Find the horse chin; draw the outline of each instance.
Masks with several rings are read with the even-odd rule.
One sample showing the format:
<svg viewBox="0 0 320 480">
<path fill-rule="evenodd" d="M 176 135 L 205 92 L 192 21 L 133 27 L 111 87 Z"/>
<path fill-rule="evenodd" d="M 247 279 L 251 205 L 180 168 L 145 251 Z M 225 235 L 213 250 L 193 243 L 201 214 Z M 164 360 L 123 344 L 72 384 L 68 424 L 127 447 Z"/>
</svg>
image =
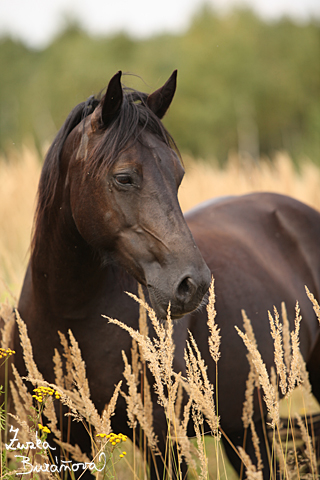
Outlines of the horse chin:
<svg viewBox="0 0 320 480">
<path fill-rule="evenodd" d="M 154 311 L 158 320 L 161 321 L 166 321 L 168 314 L 170 304 L 170 318 L 174 321 L 178 320 L 190 313 L 201 308 L 201 307 L 204 302 L 204 298 L 206 298 L 206 294 L 200 302 L 193 302 L 187 306 L 176 305 L 170 302 L 166 303 L 162 301 L 157 298 L 157 291 L 149 287 L 148 288 L 149 298 L 152 308 Z"/>
<path fill-rule="evenodd" d="M 155 312 L 157 319 L 162 322 L 166 321 L 168 316 L 168 310 L 166 310 L 160 306 L 159 305 L 155 305 L 151 302 L 152 303 L 152 307 Z M 170 304 L 170 316 L 171 320 L 176 321 L 177 321 L 190 313 L 191 313 L 197 309 L 198 308 L 188 309 L 187 311 L 179 312 L 172 309 Z"/>
</svg>

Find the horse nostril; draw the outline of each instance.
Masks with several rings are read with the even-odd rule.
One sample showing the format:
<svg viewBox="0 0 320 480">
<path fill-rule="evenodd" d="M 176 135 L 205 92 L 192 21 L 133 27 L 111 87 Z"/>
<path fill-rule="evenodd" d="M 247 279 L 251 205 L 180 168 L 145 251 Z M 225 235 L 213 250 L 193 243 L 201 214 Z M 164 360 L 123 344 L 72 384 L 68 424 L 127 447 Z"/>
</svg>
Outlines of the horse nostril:
<svg viewBox="0 0 320 480">
<path fill-rule="evenodd" d="M 189 277 L 185 277 L 180 283 L 178 286 L 176 293 L 176 298 L 180 301 L 184 303 L 188 303 L 190 301 L 197 289 L 197 287 L 193 280 Z"/>
</svg>

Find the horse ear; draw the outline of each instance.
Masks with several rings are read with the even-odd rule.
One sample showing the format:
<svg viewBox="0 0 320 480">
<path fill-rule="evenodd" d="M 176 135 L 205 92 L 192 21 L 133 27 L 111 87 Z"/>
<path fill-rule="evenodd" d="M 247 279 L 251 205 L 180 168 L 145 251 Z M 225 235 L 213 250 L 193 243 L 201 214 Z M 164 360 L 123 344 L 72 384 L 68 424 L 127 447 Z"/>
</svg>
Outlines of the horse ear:
<svg viewBox="0 0 320 480">
<path fill-rule="evenodd" d="M 101 112 L 101 119 L 104 126 L 108 126 L 116 115 L 120 110 L 122 104 L 123 98 L 123 93 L 121 83 L 121 78 L 122 72 L 120 71 L 112 77 L 110 81 L 105 95 L 103 101 Z"/>
<path fill-rule="evenodd" d="M 177 70 L 175 70 L 170 77 L 166 83 L 159 89 L 154 92 L 148 96 L 147 100 L 147 104 L 150 109 L 161 119 L 162 119 L 169 107 L 171 103 L 176 90 L 177 74 Z"/>
</svg>

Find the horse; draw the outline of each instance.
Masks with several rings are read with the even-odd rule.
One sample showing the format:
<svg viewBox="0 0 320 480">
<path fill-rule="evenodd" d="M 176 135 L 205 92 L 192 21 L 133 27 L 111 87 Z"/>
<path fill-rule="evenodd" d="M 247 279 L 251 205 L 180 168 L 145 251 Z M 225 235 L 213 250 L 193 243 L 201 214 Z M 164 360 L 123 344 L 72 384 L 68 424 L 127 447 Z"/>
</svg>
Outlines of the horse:
<svg viewBox="0 0 320 480">
<path fill-rule="evenodd" d="M 177 192 L 184 174 L 181 158 L 174 141 L 161 122 L 171 103 L 176 89 L 176 70 L 163 86 L 149 95 L 122 87 L 120 71 L 112 78 L 102 99 L 91 97 L 72 110 L 49 150 L 44 163 L 39 185 L 30 261 L 17 308 L 27 325 L 33 347 L 35 360 L 46 380 L 53 383 L 52 356 L 55 348 L 59 348 L 58 330 L 66 333 L 70 328 L 79 343 L 86 366 L 93 401 L 100 412 L 111 398 L 115 385 L 122 377 L 122 349 L 130 357 L 131 339 L 127 333 L 104 321 L 100 314 L 116 318 L 138 330 L 138 307 L 123 291 L 137 292 L 137 281 L 142 285 L 158 318 L 165 320 L 169 303 L 174 324 L 175 370 L 185 372 L 183 353 L 189 329 L 192 333 L 208 366 L 209 379 L 215 384 L 215 370 L 208 351 L 206 313 L 201 307 L 213 274 L 215 278 L 217 318 L 222 337 L 218 384 L 220 425 L 234 445 L 242 445 L 243 431 L 241 413 L 249 367 L 245 349 L 233 326 L 241 326 L 241 309 L 245 309 L 254 329 L 259 349 L 268 368 L 273 364 L 273 344 L 270 336 L 267 311 L 285 301 L 288 307 L 299 300 L 304 319 L 301 330 L 301 351 L 306 361 L 314 394 L 320 402 L 320 345 L 319 328 L 312 307 L 304 292 L 304 284 L 317 296 L 320 292 L 320 214 L 313 209 L 288 197 L 267 193 L 260 193 L 237 197 L 227 197 L 201 205 L 183 216 L 177 198 Z M 167 424 L 161 409 L 153 397 L 154 430 L 159 439 L 159 448 L 164 453 Z M 132 436 L 127 424 L 125 402 L 120 398 L 112 422 L 113 430 Z M 255 398 L 255 424 L 261 447 L 265 479 L 269 478 L 268 458 L 261 425 L 261 415 Z M 165 466 L 160 458 L 156 456 L 156 465 L 150 467 L 150 479 L 162 478 Z M 240 459 L 223 438 L 227 455 L 235 469 L 240 473 Z M 25 373 L 17 331 L 15 335 L 16 364 L 20 372 Z M 75 429 L 75 439 L 85 452 L 90 450 L 88 436 Z M 255 459 L 252 438 L 248 432 L 247 451 Z"/>
<path fill-rule="evenodd" d="M 66 334 L 71 329 L 82 351 L 90 386 L 91 397 L 100 413 L 111 399 L 115 385 L 121 380 L 123 369 L 122 350 L 130 357 L 132 343 L 129 335 L 104 320 L 102 314 L 121 319 L 128 325 L 138 329 L 139 307 L 126 295 L 125 290 L 138 294 L 137 282 L 144 286 L 158 318 L 166 318 L 169 302 L 173 320 L 191 312 L 201 304 L 211 282 L 211 274 L 198 249 L 184 219 L 176 194 L 185 172 L 174 141 L 161 122 L 172 101 L 176 88 L 176 70 L 163 86 L 149 95 L 131 89 L 121 88 L 121 71 L 113 76 L 101 101 L 92 97 L 72 110 L 47 153 L 40 178 L 30 258 L 18 305 L 18 310 L 28 329 L 37 365 L 46 380 L 53 384 L 52 356 L 56 347 L 60 352 L 58 331 Z M 132 438 L 132 431 L 128 428 L 125 401 L 120 397 L 113 420 L 113 429 Z M 154 397 L 154 430 L 159 439 L 160 451 L 165 452 L 166 418 Z M 74 424 L 71 430 L 75 441 L 85 451 L 90 453 L 89 435 Z M 26 374 L 17 330 L 15 334 L 16 366 L 21 373 Z M 157 458 L 157 470 L 162 479 L 164 466 L 163 461 Z M 150 471 L 151 478 L 155 478 L 156 471 Z M 179 338 L 175 339 L 179 349 Z M 178 358 L 176 368 L 180 368 Z"/>
</svg>

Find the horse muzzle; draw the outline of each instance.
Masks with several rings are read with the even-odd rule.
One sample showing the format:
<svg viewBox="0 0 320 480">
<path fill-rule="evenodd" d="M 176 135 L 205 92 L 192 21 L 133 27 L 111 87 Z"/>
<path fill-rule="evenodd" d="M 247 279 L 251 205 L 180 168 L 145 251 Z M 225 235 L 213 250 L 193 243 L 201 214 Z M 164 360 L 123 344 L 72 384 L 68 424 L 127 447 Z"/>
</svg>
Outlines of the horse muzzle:
<svg viewBox="0 0 320 480">
<path fill-rule="evenodd" d="M 168 307 L 170 303 L 171 318 L 176 319 L 180 318 L 198 308 L 202 302 L 204 297 L 208 290 L 211 280 L 211 273 L 205 262 L 201 270 L 192 269 L 178 278 L 175 282 L 170 275 L 166 279 L 163 271 L 155 281 L 147 283 L 150 301 L 158 319 L 166 319 Z"/>
</svg>

